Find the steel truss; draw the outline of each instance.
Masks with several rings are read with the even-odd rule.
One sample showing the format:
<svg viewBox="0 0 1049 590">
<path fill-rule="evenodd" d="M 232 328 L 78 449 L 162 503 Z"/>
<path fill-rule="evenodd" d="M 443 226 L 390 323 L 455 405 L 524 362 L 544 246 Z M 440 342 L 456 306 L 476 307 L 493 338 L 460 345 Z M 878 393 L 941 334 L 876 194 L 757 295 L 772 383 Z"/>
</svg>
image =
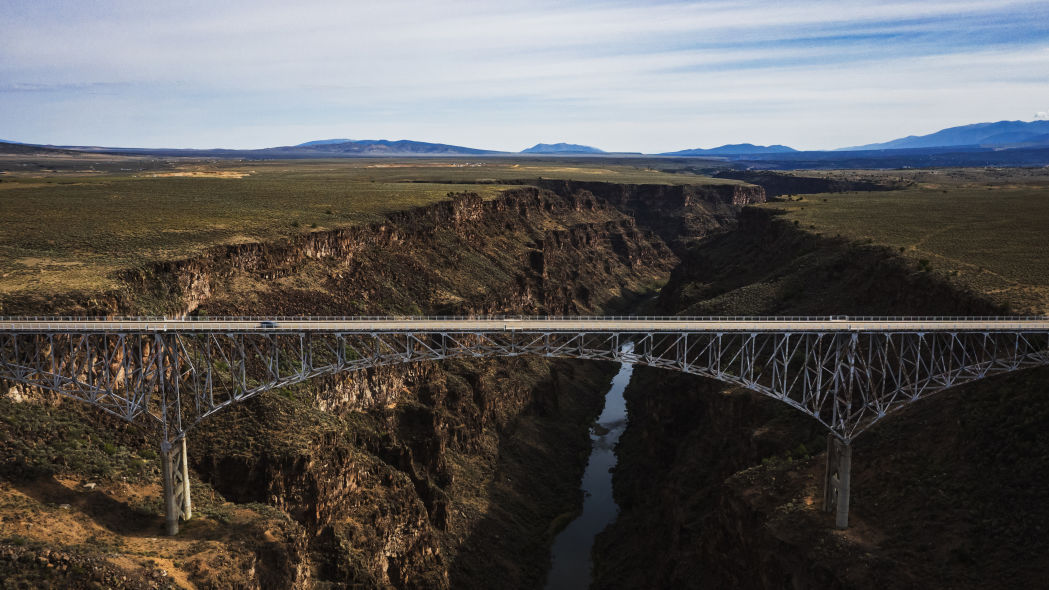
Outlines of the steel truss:
<svg viewBox="0 0 1049 590">
<path fill-rule="evenodd" d="M 993 375 L 1049 363 L 1049 332 L 1020 330 L 915 332 L 909 331 L 704 331 L 700 332 L 536 331 L 506 329 L 459 331 L 286 331 L 248 330 L 221 332 L 0 332 L 0 379 L 65 395 L 93 405 L 127 421 L 160 433 L 169 530 L 175 532 L 178 520 L 191 515 L 184 438 L 191 429 L 223 408 L 272 389 L 286 387 L 318 376 L 405 363 L 462 358 L 531 355 L 634 363 L 699 375 L 747 388 L 783 402 L 818 420 L 846 449 L 853 438 L 892 412 L 939 391 Z M 844 479 L 844 504 L 847 518 L 848 464 L 836 470 L 838 481 Z"/>
</svg>

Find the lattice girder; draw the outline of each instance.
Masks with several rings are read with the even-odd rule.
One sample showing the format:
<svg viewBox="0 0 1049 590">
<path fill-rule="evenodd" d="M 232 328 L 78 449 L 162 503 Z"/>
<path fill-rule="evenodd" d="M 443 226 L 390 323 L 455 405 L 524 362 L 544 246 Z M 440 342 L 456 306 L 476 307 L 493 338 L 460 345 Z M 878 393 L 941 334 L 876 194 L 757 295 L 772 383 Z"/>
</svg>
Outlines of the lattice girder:
<svg viewBox="0 0 1049 590">
<path fill-rule="evenodd" d="M 788 404 L 820 421 L 838 438 L 847 442 L 898 408 L 939 391 L 988 376 L 1049 363 L 1049 333 L 1038 331 L 923 332 L 857 331 L 720 331 L 670 332 L 481 330 L 463 331 L 348 331 L 309 331 L 149 332 L 135 333 L 89 332 L 0 333 L 0 378 L 76 398 L 133 423 L 160 430 L 164 440 L 175 443 L 202 420 L 225 407 L 272 389 L 285 387 L 323 375 L 405 363 L 465 358 L 529 355 L 628 362 L 689 373 L 748 388 Z"/>
</svg>

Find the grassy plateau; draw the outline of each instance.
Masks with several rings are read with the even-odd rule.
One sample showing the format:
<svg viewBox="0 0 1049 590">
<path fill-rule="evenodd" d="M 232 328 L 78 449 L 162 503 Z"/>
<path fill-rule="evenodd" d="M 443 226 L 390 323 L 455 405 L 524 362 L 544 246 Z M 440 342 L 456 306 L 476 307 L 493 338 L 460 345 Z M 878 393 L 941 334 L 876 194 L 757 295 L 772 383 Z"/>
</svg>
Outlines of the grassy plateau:
<svg viewBox="0 0 1049 590">
<path fill-rule="evenodd" d="M 781 211 L 803 228 L 831 237 L 840 236 L 854 241 L 888 245 L 916 262 L 923 271 L 937 273 L 1021 311 L 1049 314 L 1049 170 L 1040 169 L 984 170 L 955 170 L 813 173 L 856 178 L 863 177 L 907 182 L 909 186 L 903 190 L 805 195 L 763 206 Z"/>
<path fill-rule="evenodd" d="M 377 222 L 386 214 L 442 201 L 452 192 L 472 191 L 493 199 L 511 184 L 538 178 L 597 180 L 628 183 L 703 184 L 737 182 L 684 174 L 667 174 L 639 166 L 600 162 L 579 163 L 532 160 L 411 160 L 199 161 L 35 155 L 30 157 L 0 159 L 0 295 L 22 293 L 43 295 L 63 291 L 99 292 L 115 286 L 113 274 L 116 270 L 159 260 L 184 258 L 212 245 L 277 240 L 303 233 Z"/>
</svg>

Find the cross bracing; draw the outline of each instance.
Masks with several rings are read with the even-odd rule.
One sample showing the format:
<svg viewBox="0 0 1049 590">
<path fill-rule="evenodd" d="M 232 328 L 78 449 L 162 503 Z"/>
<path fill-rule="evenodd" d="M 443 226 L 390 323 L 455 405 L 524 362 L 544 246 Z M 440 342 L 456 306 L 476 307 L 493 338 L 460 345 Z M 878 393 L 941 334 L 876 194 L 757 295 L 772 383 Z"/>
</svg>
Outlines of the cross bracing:
<svg viewBox="0 0 1049 590">
<path fill-rule="evenodd" d="M 221 409 L 269 390 L 301 383 L 317 376 L 406 363 L 461 358 L 532 355 L 635 363 L 708 377 L 756 391 L 787 404 L 819 421 L 842 444 L 848 445 L 853 438 L 894 411 L 944 389 L 997 374 L 1049 363 L 1049 318 L 636 318 L 402 318 L 233 318 L 181 319 L 148 318 L 100 319 L 56 318 L 0 319 L 0 379 L 55 392 L 87 402 L 125 420 L 158 431 L 165 458 L 165 486 L 186 480 L 183 440 L 187 432 Z M 169 494 L 169 517 L 176 509 L 176 518 L 189 513 L 188 486 L 184 498 Z"/>
</svg>

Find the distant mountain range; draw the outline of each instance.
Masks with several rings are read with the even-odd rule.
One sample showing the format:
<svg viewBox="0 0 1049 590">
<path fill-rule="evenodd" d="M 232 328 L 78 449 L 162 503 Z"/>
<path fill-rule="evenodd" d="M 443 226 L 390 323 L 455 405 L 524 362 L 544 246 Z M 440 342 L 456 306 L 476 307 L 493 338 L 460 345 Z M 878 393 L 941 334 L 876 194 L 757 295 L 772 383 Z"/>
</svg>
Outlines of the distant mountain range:
<svg viewBox="0 0 1049 590">
<path fill-rule="evenodd" d="M 539 143 L 532 147 L 523 150 L 519 153 L 526 154 L 603 154 L 607 152 L 600 149 L 584 145 L 565 143 L 559 143 L 551 144 Z"/>
<path fill-rule="evenodd" d="M 980 123 L 949 128 L 923 136 L 910 136 L 886 142 L 838 149 L 838 151 L 881 150 L 954 147 L 1003 148 L 1049 147 L 1049 121 L 1024 122 L 1020 121 L 1000 121 L 993 123 Z"/>
<path fill-rule="evenodd" d="M 744 143 L 660 153 L 654 156 L 710 158 L 737 167 L 778 169 L 852 167 L 871 167 L 1017 165 L 1032 166 L 1049 165 L 1049 121 L 1001 121 L 953 127 L 923 136 L 911 136 L 890 141 L 829 151 L 799 151 L 784 145 L 763 146 Z M 537 156 L 580 156 L 631 157 L 640 153 L 608 152 L 591 146 L 569 143 L 539 144 L 516 153 L 410 140 L 355 140 L 342 138 L 314 140 L 295 145 L 249 150 L 221 149 L 176 149 L 38 145 L 0 141 L 0 154 L 19 155 L 67 153 L 93 153 L 171 157 L 271 159 L 291 159 L 361 157 L 442 157 L 475 156 L 508 157 L 518 154 Z"/>
<path fill-rule="evenodd" d="M 303 143 L 299 144 L 293 147 L 308 147 L 322 145 L 326 145 L 344 143 L 354 141 L 350 139 L 345 138 L 341 139 L 336 139 L 316 140 Z"/>
<path fill-rule="evenodd" d="M 0 140 L 0 155 L 13 155 L 17 156 L 28 155 L 78 155 L 80 152 L 76 150 L 63 149 L 46 146 L 40 146 L 4 140 Z"/>
<path fill-rule="evenodd" d="M 672 152 L 666 152 L 657 155 L 674 156 L 711 156 L 734 155 L 794 153 L 798 151 L 785 145 L 779 145 L 761 146 L 748 143 L 740 144 L 728 144 L 709 149 L 697 148 Z"/>
<path fill-rule="evenodd" d="M 404 140 L 393 141 L 385 140 L 363 140 L 330 139 L 312 141 L 294 146 L 275 147 L 256 151 L 267 152 L 296 152 L 303 155 L 310 151 L 322 155 L 396 156 L 417 155 L 478 155 L 503 153 L 498 151 L 478 149 L 452 145 Z"/>
</svg>

